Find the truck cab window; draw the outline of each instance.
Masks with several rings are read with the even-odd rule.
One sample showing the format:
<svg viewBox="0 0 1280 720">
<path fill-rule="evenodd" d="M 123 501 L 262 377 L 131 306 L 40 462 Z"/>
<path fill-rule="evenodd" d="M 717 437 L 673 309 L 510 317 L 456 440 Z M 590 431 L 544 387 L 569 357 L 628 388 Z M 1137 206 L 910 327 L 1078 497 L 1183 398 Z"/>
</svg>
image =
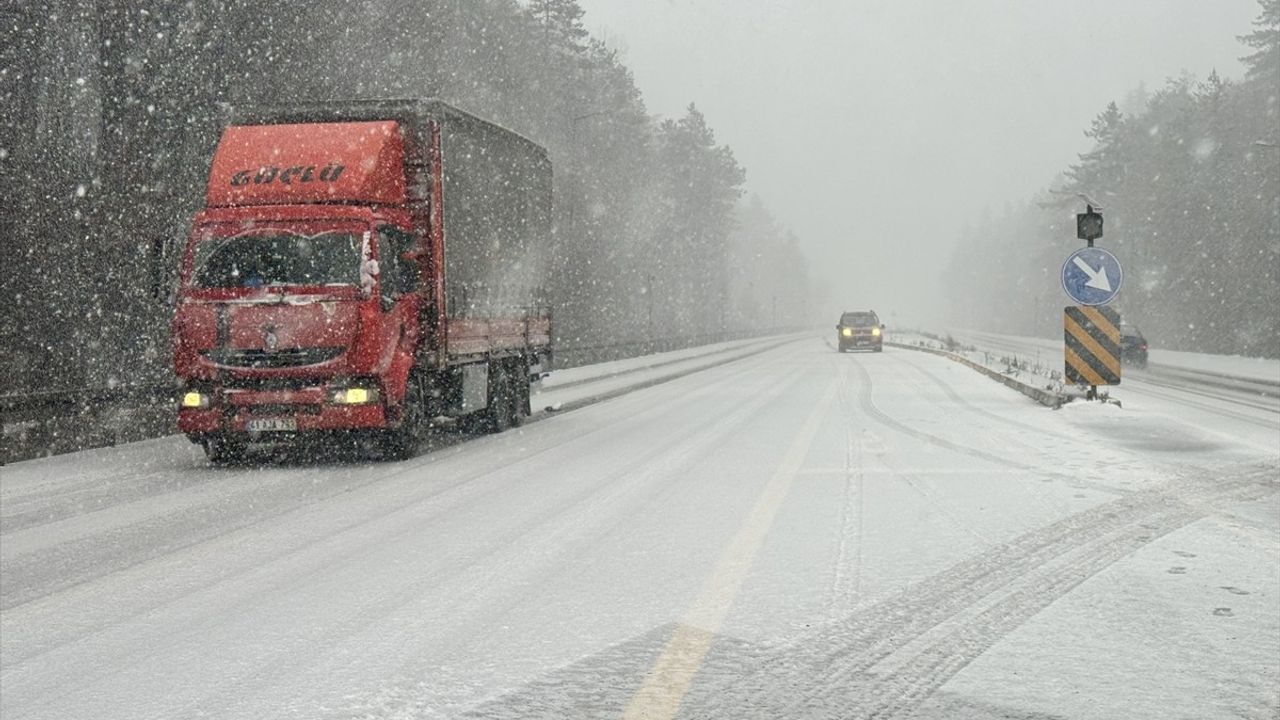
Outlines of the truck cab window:
<svg viewBox="0 0 1280 720">
<path fill-rule="evenodd" d="M 417 289 L 418 281 L 416 267 L 401 256 L 412 249 L 414 238 L 412 234 L 392 226 L 380 226 L 378 230 L 378 249 L 380 261 L 380 270 L 383 276 L 384 292 L 411 293 Z"/>
</svg>

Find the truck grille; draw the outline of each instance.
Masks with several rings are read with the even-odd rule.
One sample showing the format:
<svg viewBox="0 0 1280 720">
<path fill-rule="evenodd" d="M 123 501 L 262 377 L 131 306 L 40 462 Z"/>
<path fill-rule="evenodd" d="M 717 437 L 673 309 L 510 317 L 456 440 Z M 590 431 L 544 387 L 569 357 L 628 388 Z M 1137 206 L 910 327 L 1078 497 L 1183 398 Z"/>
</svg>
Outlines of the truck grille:
<svg viewBox="0 0 1280 720">
<path fill-rule="evenodd" d="M 224 387 L 228 390 L 273 391 L 289 391 L 294 392 L 306 390 L 310 388 L 323 386 L 326 382 L 322 379 L 285 377 L 283 378 L 228 378 L 224 380 Z"/>
<path fill-rule="evenodd" d="M 274 368 L 297 367 L 324 363 L 341 355 L 345 348 L 339 347 L 318 347 L 316 348 L 296 348 L 272 351 L 257 349 L 243 349 L 221 348 L 202 352 L 203 356 L 217 365 L 231 367 L 256 368 Z"/>
</svg>

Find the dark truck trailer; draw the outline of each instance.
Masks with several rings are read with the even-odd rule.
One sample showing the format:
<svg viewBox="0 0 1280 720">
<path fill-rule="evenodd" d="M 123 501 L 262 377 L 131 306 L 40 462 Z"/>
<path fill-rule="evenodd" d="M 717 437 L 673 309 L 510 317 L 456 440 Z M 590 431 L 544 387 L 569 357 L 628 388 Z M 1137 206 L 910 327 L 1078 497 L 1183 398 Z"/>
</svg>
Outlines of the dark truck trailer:
<svg viewBox="0 0 1280 720">
<path fill-rule="evenodd" d="M 205 208 L 198 213 L 181 262 L 173 327 L 175 372 L 184 386 L 178 428 L 218 462 L 238 457 L 251 442 L 284 442 L 338 432 L 375 438 L 392 457 L 410 455 L 433 417 L 465 419 L 499 432 L 529 415 L 530 384 L 549 368 L 552 355 L 550 310 L 540 301 L 551 241 L 551 167 L 545 150 L 528 139 L 437 100 L 370 100 L 245 109 L 225 128 L 212 161 Z"/>
</svg>

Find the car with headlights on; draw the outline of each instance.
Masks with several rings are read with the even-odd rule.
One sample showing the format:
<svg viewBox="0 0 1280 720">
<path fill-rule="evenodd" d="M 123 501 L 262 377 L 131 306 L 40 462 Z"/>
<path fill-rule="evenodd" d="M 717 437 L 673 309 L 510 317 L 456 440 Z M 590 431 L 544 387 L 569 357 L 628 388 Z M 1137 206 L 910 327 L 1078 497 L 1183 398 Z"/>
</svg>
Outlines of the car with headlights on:
<svg viewBox="0 0 1280 720">
<path fill-rule="evenodd" d="M 864 311 L 847 311 L 843 313 L 837 326 L 837 344 L 839 352 L 845 352 L 851 349 L 858 348 L 869 349 L 875 352 L 881 352 L 883 348 L 883 331 L 885 327 L 873 310 Z"/>
</svg>

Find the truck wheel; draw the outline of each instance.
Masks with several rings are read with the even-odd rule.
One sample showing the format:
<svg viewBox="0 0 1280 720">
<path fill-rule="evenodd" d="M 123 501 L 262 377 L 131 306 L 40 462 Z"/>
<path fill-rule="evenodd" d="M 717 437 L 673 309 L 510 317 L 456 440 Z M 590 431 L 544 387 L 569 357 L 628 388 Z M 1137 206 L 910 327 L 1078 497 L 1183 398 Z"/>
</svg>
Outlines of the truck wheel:
<svg viewBox="0 0 1280 720">
<path fill-rule="evenodd" d="M 245 458 L 246 444 L 241 441 L 229 439 L 223 436 L 212 436 L 202 441 L 202 445 L 208 459 L 216 465 L 226 465 L 242 462 Z"/>
<path fill-rule="evenodd" d="M 422 385 L 417 378 L 411 375 L 403 402 L 400 426 L 386 431 L 383 440 L 383 451 L 388 458 L 398 460 L 411 458 L 415 453 L 421 441 L 426 424 L 424 396 L 422 390 Z"/>
<path fill-rule="evenodd" d="M 515 427 L 521 427 L 531 413 L 530 402 L 530 390 L 527 372 L 521 368 L 509 376 L 510 395 L 512 399 L 511 406 L 510 426 Z"/>
<path fill-rule="evenodd" d="M 510 428 L 513 423 L 513 415 L 517 412 L 514 407 L 515 403 L 509 378 L 509 374 L 501 363 L 495 363 L 490 370 L 488 380 L 488 404 L 484 414 L 484 425 L 486 430 L 491 433 L 500 433 Z"/>
</svg>

